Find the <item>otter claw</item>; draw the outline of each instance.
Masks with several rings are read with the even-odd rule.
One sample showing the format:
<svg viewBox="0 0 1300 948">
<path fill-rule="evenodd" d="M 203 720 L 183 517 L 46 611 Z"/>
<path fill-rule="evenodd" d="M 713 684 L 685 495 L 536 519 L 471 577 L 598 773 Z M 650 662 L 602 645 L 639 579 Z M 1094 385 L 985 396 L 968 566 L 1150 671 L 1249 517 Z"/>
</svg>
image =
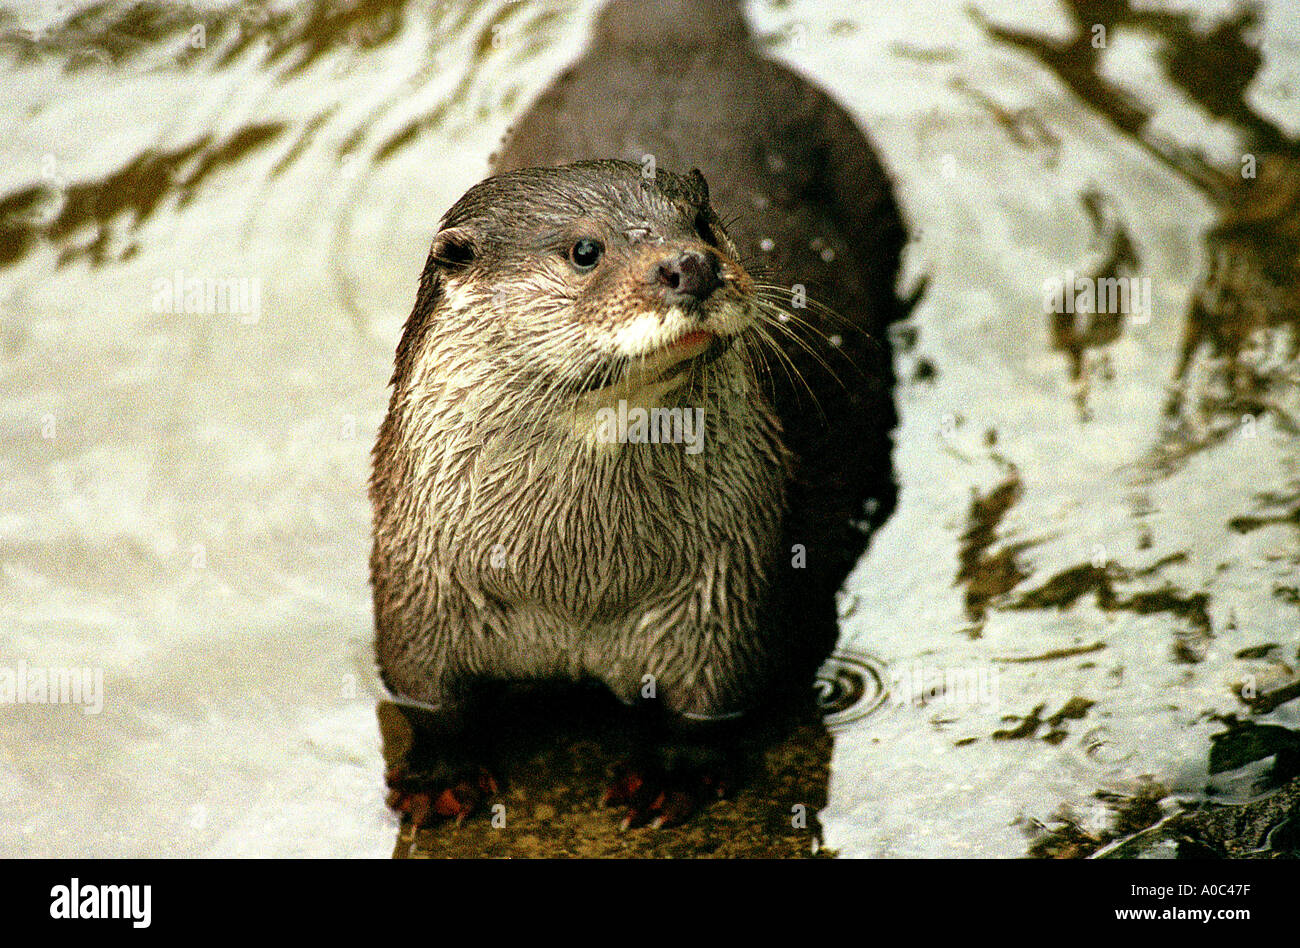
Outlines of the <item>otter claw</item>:
<svg viewBox="0 0 1300 948">
<path fill-rule="evenodd" d="M 666 770 L 640 770 L 623 767 L 607 789 L 603 801 L 605 806 L 625 806 L 627 810 L 619 825 L 620 831 L 646 826 L 657 829 L 682 825 L 713 800 L 726 795 L 725 782 L 713 773 L 676 773 Z"/>
<path fill-rule="evenodd" d="M 437 819 L 454 819 L 457 825 L 461 824 L 480 807 L 485 800 L 499 792 L 499 786 L 495 778 L 484 768 L 450 777 L 445 774 L 408 772 L 394 767 L 386 776 L 390 791 L 387 798 L 387 806 L 403 816 L 403 825 L 409 824 L 416 830 L 432 824 Z"/>
</svg>

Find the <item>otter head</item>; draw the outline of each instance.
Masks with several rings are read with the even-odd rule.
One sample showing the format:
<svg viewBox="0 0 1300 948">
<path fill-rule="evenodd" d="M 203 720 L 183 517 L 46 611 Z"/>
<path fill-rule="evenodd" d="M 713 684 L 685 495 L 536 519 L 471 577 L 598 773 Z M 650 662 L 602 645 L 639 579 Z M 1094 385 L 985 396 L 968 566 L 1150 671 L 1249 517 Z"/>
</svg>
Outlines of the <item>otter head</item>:
<svg viewBox="0 0 1300 948">
<path fill-rule="evenodd" d="M 737 252 L 709 202 L 707 184 L 698 170 L 685 177 L 661 171 L 648 178 L 636 164 L 617 161 L 588 161 L 556 168 L 523 169 L 491 177 L 472 188 L 448 212 L 431 250 L 422 296 L 436 291 L 436 333 L 476 340 L 505 394 L 539 400 L 562 409 L 622 398 L 648 404 L 696 379 L 755 322 L 752 280 L 737 261 Z"/>
</svg>

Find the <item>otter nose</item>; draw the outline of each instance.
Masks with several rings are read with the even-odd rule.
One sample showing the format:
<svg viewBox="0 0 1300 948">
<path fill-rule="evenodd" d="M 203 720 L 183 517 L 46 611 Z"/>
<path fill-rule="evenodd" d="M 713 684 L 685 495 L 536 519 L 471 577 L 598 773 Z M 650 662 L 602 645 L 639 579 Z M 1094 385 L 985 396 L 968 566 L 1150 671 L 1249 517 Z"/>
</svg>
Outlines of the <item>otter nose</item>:
<svg viewBox="0 0 1300 948">
<path fill-rule="evenodd" d="M 718 270 L 718 259 L 714 254 L 695 251 L 685 251 L 658 264 L 655 275 L 658 284 L 670 291 L 670 295 L 678 295 L 701 301 L 721 285 Z"/>
</svg>

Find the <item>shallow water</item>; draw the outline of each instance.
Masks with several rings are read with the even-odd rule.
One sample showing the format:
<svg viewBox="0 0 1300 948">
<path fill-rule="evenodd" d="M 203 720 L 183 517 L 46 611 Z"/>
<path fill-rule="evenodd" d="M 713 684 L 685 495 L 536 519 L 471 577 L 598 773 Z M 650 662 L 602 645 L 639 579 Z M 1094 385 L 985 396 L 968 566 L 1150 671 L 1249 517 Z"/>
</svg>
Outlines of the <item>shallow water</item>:
<svg viewBox="0 0 1300 948">
<path fill-rule="evenodd" d="M 0 353 L 0 663 L 103 668 L 103 713 L 63 706 L 0 709 L 0 852 L 30 854 L 388 854 L 393 824 L 383 807 L 369 644 L 367 463 L 396 343 L 438 215 L 478 177 L 511 118 L 582 47 L 595 3 L 357 3 L 280 5 L 8 4 L 0 18 Z M 1190 299 L 1206 267 L 1203 233 L 1244 201 L 1228 187 L 1246 154 L 1273 155 L 1300 131 L 1300 9 L 1270 3 L 1258 24 L 1196 46 L 1235 5 L 1154 5 L 1171 16 L 1112 25 L 1088 69 L 1062 51 L 1077 26 L 1058 4 L 994 2 L 860 5 L 846 2 L 751 4 L 751 19 L 774 53 L 832 90 L 874 136 L 914 229 L 903 289 L 930 282 L 900 340 L 899 503 L 843 594 L 842 647 L 879 676 L 859 708 L 839 708 L 825 842 L 847 855 L 1020 855 L 1063 822 L 1099 841 L 1124 798 L 1245 800 L 1267 788 L 1268 761 L 1210 776 L 1210 749 L 1227 716 L 1300 728 L 1291 691 L 1300 654 L 1300 402 L 1284 324 L 1260 329 L 1228 377 L 1198 348 L 1178 410 L 1169 413 Z M 1150 307 L 1109 319 L 1052 320 L 1044 285 L 1072 273 L 1139 277 Z M 1244 95 L 1234 93 L 1231 49 L 1241 34 L 1258 42 L 1263 65 Z M 1176 74 L 1216 53 L 1213 80 L 1181 89 L 1162 66 L 1161 48 L 1185 50 Z M 1296 176 L 1291 148 L 1259 174 L 1277 194 Z M 1055 45 L 1003 33 L 1003 26 L 1054 39 Z"/>
</svg>

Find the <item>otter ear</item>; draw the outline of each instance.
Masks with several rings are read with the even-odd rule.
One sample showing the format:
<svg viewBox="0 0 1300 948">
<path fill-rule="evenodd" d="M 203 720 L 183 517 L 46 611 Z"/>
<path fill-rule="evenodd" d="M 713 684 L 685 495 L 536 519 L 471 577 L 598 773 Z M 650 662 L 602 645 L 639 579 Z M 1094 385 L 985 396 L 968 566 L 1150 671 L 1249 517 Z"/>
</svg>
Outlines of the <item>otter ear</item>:
<svg viewBox="0 0 1300 948">
<path fill-rule="evenodd" d="M 693 190 L 695 199 L 698 204 L 703 205 L 709 203 L 709 190 L 707 182 L 702 172 L 697 168 L 693 168 L 689 173 L 688 178 Z"/>
<path fill-rule="evenodd" d="M 475 236 L 468 229 L 461 227 L 450 227 L 442 230 L 435 236 L 430 252 L 430 262 L 443 271 L 450 272 L 462 269 L 475 259 L 479 249 Z"/>
</svg>

